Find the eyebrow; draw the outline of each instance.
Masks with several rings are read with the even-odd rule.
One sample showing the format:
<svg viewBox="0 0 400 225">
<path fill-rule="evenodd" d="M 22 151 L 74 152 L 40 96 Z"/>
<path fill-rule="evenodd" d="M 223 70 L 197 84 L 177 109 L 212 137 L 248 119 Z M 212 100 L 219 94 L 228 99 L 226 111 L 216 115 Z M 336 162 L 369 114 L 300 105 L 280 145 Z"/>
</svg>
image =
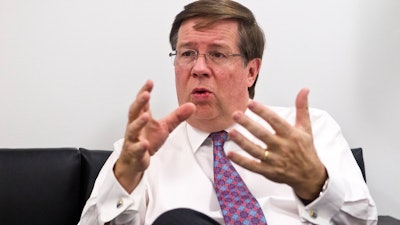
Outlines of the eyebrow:
<svg viewBox="0 0 400 225">
<path fill-rule="evenodd" d="M 231 48 L 228 45 L 224 44 L 218 44 L 214 43 L 212 44 L 207 46 L 208 50 L 210 47 L 211 49 L 216 48 L 230 50 L 231 52 Z M 185 48 L 194 49 L 195 44 L 192 42 L 188 42 L 177 46 L 177 50 L 179 48 Z"/>
</svg>

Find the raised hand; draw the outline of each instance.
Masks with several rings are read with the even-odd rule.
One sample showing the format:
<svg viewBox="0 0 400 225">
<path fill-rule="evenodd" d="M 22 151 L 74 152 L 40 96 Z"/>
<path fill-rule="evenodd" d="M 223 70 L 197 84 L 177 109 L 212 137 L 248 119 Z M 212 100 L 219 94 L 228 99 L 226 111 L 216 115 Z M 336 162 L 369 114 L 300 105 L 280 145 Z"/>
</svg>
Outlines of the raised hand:
<svg viewBox="0 0 400 225">
<path fill-rule="evenodd" d="M 183 104 L 161 120 L 156 120 L 152 117 L 149 102 L 150 98 L 150 94 L 153 88 L 153 84 L 152 81 L 147 81 L 138 93 L 135 100 L 130 106 L 128 120 L 123 147 L 119 158 L 114 168 L 114 172 L 118 180 L 121 184 L 129 193 L 132 192 L 139 182 L 143 173 L 148 167 L 150 163 L 150 157 L 155 154 L 165 141 L 170 133 L 183 121 L 190 117 L 194 113 L 195 109 L 194 104 L 190 103 Z"/>
<path fill-rule="evenodd" d="M 305 200 L 314 200 L 318 195 L 327 177 L 327 173 L 324 166 L 318 156 L 314 146 L 308 107 L 308 89 L 302 89 L 299 93 L 296 99 L 296 119 L 294 127 L 270 109 L 254 101 L 249 102 L 248 108 L 269 123 L 276 133 L 271 132 L 252 120 L 241 112 L 234 112 L 233 119 L 238 123 L 250 131 L 256 137 L 266 144 L 266 149 L 250 141 L 234 129 L 229 134 L 231 139 L 235 142 L 251 155 L 261 160 L 250 159 L 242 156 L 236 153 L 231 152 L 227 155 L 232 161 L 247 169 L 260 174 L 273 181 L 287 184 L 292 187 L 295 193 L 301 198 Z M 264 153 L 268 151 L 267 155 Z"/>
</svg>

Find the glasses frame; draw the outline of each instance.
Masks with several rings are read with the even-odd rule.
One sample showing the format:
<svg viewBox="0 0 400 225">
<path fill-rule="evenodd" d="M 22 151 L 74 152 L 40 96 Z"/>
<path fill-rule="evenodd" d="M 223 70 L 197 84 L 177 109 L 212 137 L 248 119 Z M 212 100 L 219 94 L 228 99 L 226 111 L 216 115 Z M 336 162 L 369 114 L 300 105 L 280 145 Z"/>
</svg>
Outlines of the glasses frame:
<svg viewBox="0 0 400 225">
<path fill-rule="evenodd" d="M 197 51 L 193 49 L 188 49 L 183 52 L 191 51 L 195 53 L 195 55 L 194 60 L 186 64 L 178 64 L 182 66 L 189 65 L 190 65 L 195 62 L 196 62 L 199 57 L 203 55 L 204 57 L 208 59 L 216 65 L 223 65 L 226 63 L 219 63 L 215 62 L 215 57 L 213 60 L 212 53 L 208 52 L 207 53 L 199 54 L 198 51 Z M 177 50 L 173 50 L 173 51 L 169 53 L 169 58 L 170 56 L 173 65 L 175 65 L 178 52 Z M 236 57 L 240 56 L 242 57 L 244 55 L 237 53 L 230 53 L 228 54 L 223 54 L 227 56 L 226 57 L 227 61 L 225 62 L 229 62 L 229 59 L 232 57 Z"/>
</svg>

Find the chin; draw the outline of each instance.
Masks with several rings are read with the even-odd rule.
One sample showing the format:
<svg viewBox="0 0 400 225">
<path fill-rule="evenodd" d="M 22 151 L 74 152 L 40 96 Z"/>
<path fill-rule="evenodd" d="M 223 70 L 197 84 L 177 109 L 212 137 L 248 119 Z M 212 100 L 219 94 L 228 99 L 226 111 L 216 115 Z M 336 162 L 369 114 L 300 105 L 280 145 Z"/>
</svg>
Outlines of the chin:
<svg viewBox="0 0 400 225">
<path fill-rule="evenodd" d="M 195 118 L 201 120 L 207 120 L 216 118 L 218 116 L 218 112 L 215 109 L 215 108 L 209 105 L 199 104 L 195 104 L 196 108 L 196 110 L 194 114 L 193 113 L 193 118 Z"/>
</svg>

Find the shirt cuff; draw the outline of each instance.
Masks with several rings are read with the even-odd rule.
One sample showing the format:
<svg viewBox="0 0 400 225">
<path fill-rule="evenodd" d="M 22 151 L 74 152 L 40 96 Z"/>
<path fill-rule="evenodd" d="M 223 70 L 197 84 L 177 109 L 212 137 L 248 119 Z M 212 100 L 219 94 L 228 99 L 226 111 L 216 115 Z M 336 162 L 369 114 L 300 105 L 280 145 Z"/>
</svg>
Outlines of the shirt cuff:
<svg viewBox="0 0 400 225">
<path fill-rule="evenodd" d="M 299 214 L 303 221 L 307 221 L 313 224 L 329 224 L 332 218 L 335 214 L 339 212 L 344 202 L 345 192 L 345 188 L 340 179 L 340 177 L 335 177 L 334 175 L 328 174 L 329 179 L 326 190 L 321 193 L 319 197 L 309 204 L 305 206 L 304 205 L 299 198 L 297 198 L 298 204 Z"/>
<path fill-rule="evenodd" d="M 113 220 L 120 216 L 117 220 L 129 221 L 134 219 L 137 216 L 139 216 L 140 209 L 145 205 L 145 179 L 144 175 L 135 190 L 130 194 L 121 186 L 114 174 L 113 168 L 109 168 L 109 170 L 106 175 L 102 187 L 99 191 L 98 196 L 97 206 L 100 213 L 100 220 L 105 223 Z"/>
</svg>

